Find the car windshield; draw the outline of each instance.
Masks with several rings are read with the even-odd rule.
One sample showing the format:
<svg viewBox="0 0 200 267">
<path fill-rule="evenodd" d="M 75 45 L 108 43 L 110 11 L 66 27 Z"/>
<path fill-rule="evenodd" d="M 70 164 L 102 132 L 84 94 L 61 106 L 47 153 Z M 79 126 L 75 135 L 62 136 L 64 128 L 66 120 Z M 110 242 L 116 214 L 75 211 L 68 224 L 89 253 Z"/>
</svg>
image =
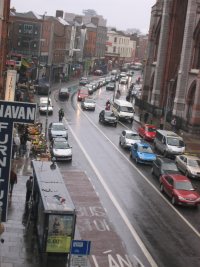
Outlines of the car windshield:
<svg viewBox="0 0 200 267">
<path fill-rule="evenodd" d="M 185 182 L 184 181 L 180 182 L 175 182 L 174 188 L 178 190 L 180 190 L 193 191 L 194 189 L 191 183 L 192 182 L 187 181 L 189 182 Z"/>
<path fill-rule="evenodd" d="M 192 167 L 200 167 L 200 160 L 194 159 L 196 160 L 192 159 L 188 159 L 188 165 Z"/>
<path fill-rule="evenodd" d="M 165 170 L 178 171 L 178 169 L 175 163 L 164 163 L 163 166 L 164 171 Z"/>
<path fill-rule="evenodd" d="M 59 130 L 57 131 L 61 130 L 65 130 L 65 129 L 64 125 L 52 125 L 52 130 Z"/>
<path fill-rule="evenodd" d="M 68 143 L 66 142 L 55 142 L 54 144 L 54 148 L 57 149 L 68 149 L 70 147 Z"/>
<path fill-rule="evenodd" d="M 121 113 L 122 112 L 133 113 L 133 108 L 132 107 L 122 106 L 120 108 Z"/>
<path fill-rule="evenodd" d="M 88 94 L 88 89 L 83 90 L 85 89 L 81 89 L 80 94 Z"/>
<path fill-rule="evenodd" d="M 68 92 L 68 88 L 61 88 L 60 91 L 62 93 L 67 93 Z"/>
<path fill-rule="evenodd" d="M 167 140 L 167 144 L 172 146 L 176 146 L 183 147 L 184 146 L 184 142 L 178 138 L 170 137 L 168 137 Z"/>
<path fill-rule="evenodd" d="M 127 133 L 126 138 L 128 139 L 139 140 L 140 138 L 141 137 L 137 134 L 131 133 Z"/>
<path fill-rule="evenodd" d="M 94 100 L 92 99 L 85 99 L 85 101 L 83 102 L 90 103 L 94 103 Z"/>
<path fill-rule="evenodd" d="M 138 152 L 143 153 L 153 153 L 152 149 L 148 146 L 139 146 L 138 148 Z"/>
<path fill-rule="evenodd" d="M 156 128 L 150 127 L 146 129 L 148 130 L 146 131 L 151 132 L 156 132 Z"/>
<path fill-rule="evenodd" d="M 105 116 L 108 117 L 115 117 L 114 113 L 111 111 L 105 111 Z"/>
</svg>

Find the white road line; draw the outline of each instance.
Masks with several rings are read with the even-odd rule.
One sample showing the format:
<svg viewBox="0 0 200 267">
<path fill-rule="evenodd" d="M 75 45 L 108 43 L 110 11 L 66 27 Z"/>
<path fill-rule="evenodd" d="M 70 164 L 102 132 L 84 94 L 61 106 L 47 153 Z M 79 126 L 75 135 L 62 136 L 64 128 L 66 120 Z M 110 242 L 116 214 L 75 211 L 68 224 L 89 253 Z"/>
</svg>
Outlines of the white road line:
<svg viewBox="0 0 200 267">
<path fill-rule="evenodd" d="M 83 115 L 85 115 L 89 121 L 93 124 L 96 129 L 101 132 L 101 133 L 107 140 L 107 141 L 111 143 L 115 148 L 137 171 L 150 186 L 159 194 L 162 198 L 179 216 L 190 228 L 200 239 L 200 232 L 198 232 L 182 214 L 171 204 L 159 190 L 155 187 L 141 171 L 131 162 L 127 156 L 125 156 L 113 142 L 107 137 L 99 127 L 94 124 L 86 114 L 86 113 L 83 112 Z"/>
<path fill-rule="evenodd" d="M 133 227 L 128 218 L 123 210 L 120 206 L 116 199 L 107 185 L 104 180 L 100 173 L 91 159 L 84 148 L 81 143 L 77 137 L 75 133 L 69 124 L 68 123 L 68 128 L 69 128 L 76 141 L 85 155 L 88 161 L 92 167 L 108 195 L 124 221 L 131 233 L 134 238 L 138 244 L 140 248 L 143 252 L 148 261 L 152 267 L 157 267 L 157 265 L 156 263 L 149 252 L 140 238 L 136 231 Z M 66 119 L 65 122 L 67 123 Z"/>
</svg>

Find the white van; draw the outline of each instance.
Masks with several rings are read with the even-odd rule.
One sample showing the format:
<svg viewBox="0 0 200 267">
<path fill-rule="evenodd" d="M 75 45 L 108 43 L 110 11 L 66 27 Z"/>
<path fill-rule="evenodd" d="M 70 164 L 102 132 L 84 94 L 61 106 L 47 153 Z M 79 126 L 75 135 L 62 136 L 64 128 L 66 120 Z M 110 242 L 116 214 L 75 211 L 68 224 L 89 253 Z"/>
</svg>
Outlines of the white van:
<svg viewBox="0 0 200 267">
<path fill-rule="evenodd" d="M 157 130 L 156 132 L 156 136 L 154 140 L 154 145 L 155 149 L 159 150 L 164 156 L 170 156 L 183 154 L 185 151 L 185 145 L 182 137 L 171 131 L 165 130 Z"/>
<path fill-rule="evenodd" d="M 116 117 L 120 120 L 125 120 L 130 122 L 131 124 L 133 121 L 134 115 L 134 111 L 132 103 L 129 102 L 125 100 L 115 99 L 113 104 L 112 106 L 112 110 Z"/>
<path fill-rule="evenodd" d="M 48 110 L 48 114 L 51 114 L 52 116 L 53 112 L 53 108 L 51 98 L 45 97 L 41 97 L 39 100 L 39 113 L 42 114 L 46 114 Z"/>
</svg>

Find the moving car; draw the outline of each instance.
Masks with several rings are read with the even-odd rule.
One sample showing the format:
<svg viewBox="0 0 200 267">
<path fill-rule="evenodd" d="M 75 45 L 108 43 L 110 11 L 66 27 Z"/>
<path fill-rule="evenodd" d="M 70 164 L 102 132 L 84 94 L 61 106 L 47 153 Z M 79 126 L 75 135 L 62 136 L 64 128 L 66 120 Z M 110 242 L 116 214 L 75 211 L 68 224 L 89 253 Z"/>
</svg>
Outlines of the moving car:
<svg viewBox="0 0 200 267">
<path fill-rule="evenodd" d="M 196 178 L 199 179 L 200 177 L 200 158 L 194 156 L 186 155 L 177 155 L 175 161 L 179 170 L 185 174 L 185 176 L 192 178 Z"/>
<path fill-rule="evenodd" d="M 148 124 L 144 124 L 142 125 L 138 128 L 138 132 L 141 137 L 148 141 L 153 141 L 155 137 L 156 133 L 156 127 L 154 125 Z"/>
<path fill-rule="evenodd" d="M 130 149 L 133 144 L 141 142 L 141 138 L 136 131 L 128 130 L 123 130 L 119 138 L 119 142 L 120 146 L 122 146 L 124 148 L 128 148 Z"/>
<path fill-rule="evenodd" d="M 128 122 L 132 123 L 133 122 L 134 114 L 133 104 L 125 100 L 117 99 L 115 99 L 113 104 L 112 106 L 112 110 L 117 118 L 120 120 L 130 121 Z"/>
<path fill-rule="evenodd" d="M 107 84 L 111 82 L 111 76 L 107 76 L 105 79 L 106 83 Z"/>
<path fill-rule="evenodd" d="M 93 110 L 94 112 L 96 105 L 95 100 L 91 98 L 86 98 L 82 100 L 81 105 L 82 109 L 89 110 Z"/>
<path fill-rule="evenodd" d="M 106 124 L 113 125 L 115 128 L 117 125 L 117 119 L 113 112 L 109 110 L 108 111 L 106 110 L 102 110 L 99 115 L 99 122 Z"/>
<path fill-rule="evenodd" d="M 152 164 L 155 159 L 156 159 L 156 155 L 153 152 L 151 146 L 147 143 L 142 142 L 140 143 L 136 143 L 131 147 L 130 154 L 130 158 L 135 159 L 136 163 Z"/>
<path fill-rule="evenodd" d="M 68 139 L 68 133 L 67 129 L 63 123 L 61 122 L 51 122 L 49 125 L 48 132 L 50 141 L 51 140 L 54 138 L 58 137 L 62 137 Z"/>
<path fill-rule="evenodd" d="M 119 83 L 122 84 L 127 84 L 128 83 L 128 79 L 126 77 L 122 77 L 122 79 L 121 77 Z"/>
<path fill-rule="evenodd" d="M 172 204 L 174 205 L 178 204 L 180 205 L 197 206 L 200 202 L 200 194 L 195 190 L 190 181 L 187 177 L 179 174 L 173 174 L 169 175 L 162 175 L 160 178 L 160 190 L 161 192 L 165 192 L 171 199 Z"/>
<path fill-rule="evenodd" d="M 42 114 L 47 114 L 47 111 L 49 115 L 52 115 L 53 113 L 53 107 L 51 98 L 47 97 L 41 97 L 39 100 L 39 113 Z"/>
<path fill-rule="evenodd" d="M 56 161 L 63 161 L 67 160 L 71 161 L 72 159 L 72 148 L 69 144 L 67 140 L 64 138 L 54 138 L 50 146 L 50 150 L 52 158 L 54 157 Z"/>
<path fill-rule="evenodd" d="M 106 86 L 106 90 L 115 90 L 115 83 L 111 82 L 109 82 Z"/>
<path fill-rule="evenodd" d="M 155 161 L 153 161 L 152 169 L 151 173 L 157 177 L 159 177 L 164 174 L 180 174 L 180 172 L 177 167 L 175 161 L 167 158 L 166 158 L 158 156 L 157 157 Z"/>
<path fill-rule="evenodd" d="M 80 82 L 79 80 L 79 85 L 83 85 L 84 86 L 89 83 L 89 81 L 87 77 L 81 77 Z"/>
<path fill-rule="evenodd" d="M 62 99 L 69 99 L 69 97 L 70 93 L 68 88 L 66 87 L 62 87 L 64 88 L 60 88 L 59 93 L 59 98 Z"/>
<path fill-rule="evenodd" d="M 88 84 L 85 86 L 88 90 L 88 92 L 90 95 L 94 93 L 93 92 L 95 91 L 95 86 L 91 84 Z"/>
<path fill-rule="evenodd" d="M 89 91 L 87 87 L 83 87 L 79 89 L 77 95 L 77 100 L 80 101 L 81 101 L 85 98 L 89 96 Z"/>
</svg>

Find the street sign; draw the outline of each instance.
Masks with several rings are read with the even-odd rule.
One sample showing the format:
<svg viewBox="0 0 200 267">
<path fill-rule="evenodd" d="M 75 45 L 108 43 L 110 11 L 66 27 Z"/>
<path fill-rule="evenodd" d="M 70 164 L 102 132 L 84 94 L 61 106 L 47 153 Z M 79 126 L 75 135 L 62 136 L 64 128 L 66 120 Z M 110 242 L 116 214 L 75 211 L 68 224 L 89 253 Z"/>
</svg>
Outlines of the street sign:
<svg viewBox="0 0 200 267">
<path fill-rule="evenodd" d="M 72 255 L 71 260 L 71 265 L 69 266 L 74 267 L 87 267 L 88 256 L 84 255 Z"/>
<path fill-rule="evenodd" d="M 90 251 L 91 241 L 83 240 L 74 240 L 72 241 L 71 250 L 71 255 L 89 255 L 90 253 Z"/>
</svg>

